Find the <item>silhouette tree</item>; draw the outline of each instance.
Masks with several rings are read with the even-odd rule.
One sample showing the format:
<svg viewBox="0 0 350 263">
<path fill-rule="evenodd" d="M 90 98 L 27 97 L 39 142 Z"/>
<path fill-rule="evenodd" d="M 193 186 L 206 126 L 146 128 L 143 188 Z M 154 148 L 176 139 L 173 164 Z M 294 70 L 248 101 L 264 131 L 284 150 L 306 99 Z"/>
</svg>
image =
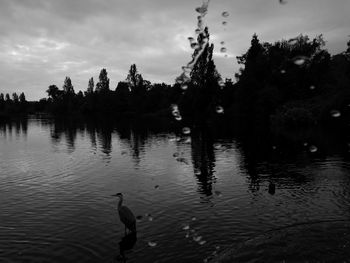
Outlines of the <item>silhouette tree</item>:
<svg viewBox="0 0 350 263">
<path fill-rule="evenodd" d="M 204 122 L 209 117 L 215 107 L 220 101 L 220 90 L 219 81 L 221 80 L 221 76 L 217 71 L 213 59 L 213 55 L 214 45 L 205 44 L 205 41 L 209 41 L 209 34 L 207 26 L 202 33 L 197 36 L 197 42 L 203 44 L 204 48 L 193 67 L 190 74 L 191 80 L 188 91 L 184 95 L 179 103 L 181 112 L 185 115 L 200 122 Z M 195 49 L 192 57 L 198 56 L 198 50 Z"/>
<path fill-rule="evenodd" d="M 72 84 L 70 77 L 67 76 L 65 79 L 63 86 L 63 90 L 65 94 L 69 95 L 73 95 L 75 94 L 73 85 Z"/>
<path fill-rule="evenodd" d="M 99 77 L 99 81 L 96 85 L 96 91 L 100 93 L 100 92 L 104 93 L 109 91 L 109 81 L 110 81 L 108 77 L 107 76 L 107 72 L 105 68 L 103 68 L 100 72 Z M 89 83 L 90 85 L 90 82 Z"/>
<path fill-rule="evenodd" d="M 13 102 L 17 104 L 19 101 L 19 97 L 17 93 L 13 93 L 12 96 Z"/>
<path fill-rule="evenodd" d="M 137 68 L 135 64 L 132 64 L 130 67 L 129 72 L 127 76 L 126 81 L 129 83 L 131 92 L 133 93 L 137 92 L 139 87 L 143 84 L 143 80 L 142 75 L 138 73 Z"/>
<path fill-rule="evenodd" d="M 58 87 L 55 85 L 50 85 L 47 90 L 46 92 L 47 92 L 49 97 L 54 101 L 56 101 L 60 95 L 60 91 Z"/>
<path fill-rule="evenodd" d="M 21 104 L 26 103 L 26 98 L 24 93 L 22 92 L 19 96 L 19 99 L 20 103 L 23 103 Z"/>
<path fill-rule="evenodd" d="M 90 94 L 92 94 L 94 91 L 94 81 L 92 76 L 89 80 L 88 85 L 87 91 L 86 91 L 85 95 Z"/>
</svg>

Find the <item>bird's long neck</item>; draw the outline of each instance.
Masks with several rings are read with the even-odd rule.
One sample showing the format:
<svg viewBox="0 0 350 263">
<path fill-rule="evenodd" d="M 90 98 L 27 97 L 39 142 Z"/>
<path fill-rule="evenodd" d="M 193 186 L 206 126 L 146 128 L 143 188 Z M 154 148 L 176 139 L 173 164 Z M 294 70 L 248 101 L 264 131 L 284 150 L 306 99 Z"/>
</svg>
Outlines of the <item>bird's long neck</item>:
<svg viewBox="0 0 350 263">
<path fill-rule="evenodd" d="M 122 196 L 119 196 L 118 209 L 122 206 L 123 198 Z"/>
</svg>

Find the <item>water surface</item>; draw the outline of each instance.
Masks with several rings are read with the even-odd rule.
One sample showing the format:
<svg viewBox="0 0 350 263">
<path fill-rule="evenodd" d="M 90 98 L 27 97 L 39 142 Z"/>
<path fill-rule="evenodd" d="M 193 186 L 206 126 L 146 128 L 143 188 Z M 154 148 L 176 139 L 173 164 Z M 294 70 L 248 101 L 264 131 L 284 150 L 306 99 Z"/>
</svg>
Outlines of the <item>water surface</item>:
<svg viewBox="0 0 350 263">
<path fill-rule="evenodd" d="M 126 252 L 128 262 L 203 262 L 211 258 L 239 262 L 314 261 L 349 261 L 350 257 L 350 172 L 348 145 L 336 136 L 317 136 L 304 143 L 262 138 L 258 140 L 236 137 L 218 136 L 208 131 L 193 129 L 189 137 L 162 127 L 151 128 L 139 123 L 131 125 L 127 123 L 66 121 L 34 117 L 0 124 L 0 262 L 116 262 L 116 257 L 119 253 L 119 243 L 124 235 L 124 228 L 119 220 L 117 210 L 117 200 L 109 195 L 119 192 L 124 194 L 125 204 L 138 216 L 143 218 L 137 223 L 137 240 L 133 249 Z M 310 152 L 309 145 L 317 143 L 317 152 Z"/>
</svg>

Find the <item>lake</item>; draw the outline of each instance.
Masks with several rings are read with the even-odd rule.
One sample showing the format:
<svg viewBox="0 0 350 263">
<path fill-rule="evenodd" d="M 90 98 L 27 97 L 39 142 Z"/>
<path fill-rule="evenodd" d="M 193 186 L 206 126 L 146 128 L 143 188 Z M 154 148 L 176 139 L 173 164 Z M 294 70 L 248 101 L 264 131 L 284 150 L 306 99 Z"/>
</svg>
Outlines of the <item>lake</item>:
<svg viewBox="0 0 350 263">
<path fill-rule="evenodd" d="M 130 208 L 137 217 L 137 240 L 124 240 L 131 249 L 125 252 L 128 262 L 292 262 L 298 261 L 350 262 L 350 155 L 347 135 L 339 136 L 337 132 L 292 132 L 288 135 L 273 136 L 261 134 L 229 136 L 223 132 L 193 128 L 189 134 L 184 134 L 178 129 L 139 122 L 130 122 L 58 120 L 43 116 L 32 116 L 27 119 L 20 119 L 0 124 L 0 262 L 118 262 L 119 244 L 124 236 L 124 227 L 119 219 L 117 209 L 117 198 L 110 195 L 120 192 L 124 194 L 124 204 Z"/>
</svg>

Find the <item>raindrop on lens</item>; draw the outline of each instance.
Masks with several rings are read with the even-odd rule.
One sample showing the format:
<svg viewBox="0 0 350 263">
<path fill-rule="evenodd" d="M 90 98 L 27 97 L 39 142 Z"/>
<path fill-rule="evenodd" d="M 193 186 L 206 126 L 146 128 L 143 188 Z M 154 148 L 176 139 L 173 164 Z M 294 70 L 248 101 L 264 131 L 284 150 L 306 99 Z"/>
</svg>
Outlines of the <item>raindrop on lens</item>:
<svg viewBox="0 0 350 263">
<path fill-rule="evenodd" d="M 305 65 L 303 64 L 307 61 L 307 57 L 303 56 L 298 56 L 293 59 L 293 63 L 298 66 L 300 66 Z"/>
<path fill-rule="evenodd" d="M 318 148 L 316 146 L 312 145 L 309 147 L 309 151 L 312 153 L 314 153 L 318 151 Z"/>
<path fill-rule="evenodd" d="M 228 22 L 224 21 L 223 20 L 222 25 L 226 26 L 224 25 L 227 25 L 227 23 Z"/>
<path fill-rule="evenodd" d="M 199 170 L 195 170 L 194 174 L 198 176 L 201 175 L 201 171 Z"/>
<path fill-rule="evenodd" d="M 186 127 L 185 126 L 182 130 L 182 133 L 186 135 L 190 134 L 191 132 L 190 128 Z"/>
<path fill-rule="evenodd" d="M 220 44 L 223 45 L 226 43 L 223 41 L 221 41 Z"/>
<path fill-rule="evenodd" d="M 183 227 L 183 230 L 189 230 L 191 228 L 189 227 L 191 226 L 187 225 Z"/>
<path fill-rule="evenodd" d="M 280 72 L 281 74 L 285 74 L 286 72 L 286 70 L 281 70 Z"/>
<path fill-rule="evenodd" d="M 148 244 L 150 247 L 154 247 L 158 245 L 157 244 L 156 242 L 149 241 Z"/>
<path fill-rule="evenodd" d="M 310 87 L 310 90 L 314 90 L 315 88 L 314 84 L 313 86 L 312 84 Z"/>
<path fill-rule="evenodd" d="M 220 197 L 221 195 L 222 197 L 222 193 L 219 191 L 215 191 L 215 194 Z"/>
<path fill-rule="evenodd" d="M 196 219 L 196 217 L 192 217 L 192 219 L 190 220 L 195 221 Z"/>
<path fill-rule="evenodd" d="M 222 13 L 222 16 L 226 18 L 227 17 L 229 16 L 229 13 L 226 11 Z"/>
<path fill-rule="evenodd" d="M 193 237 L 193 239 L 196 243 L 197 242 L 201 241 L 202 237 L 200 236 L 195 236 L 197 237 Z"/>
<path fill-rule="evenodd" d="M 224 110 L 222 106 L 216 106 L 216 111 L 219 115 L 220 114 L 224 113 Z"/>
<path fill-rule="evenodd" d="M 224 47 L 222 47 L 220 50 L 220 52 L 224 53 L 228 50 Z"/>
<path fill-rule="evenodd" d="M 341 116 L 341 113 L 337 110 L 332 110 L 331 112 L 331 116 L 335 118 L 337 118 Z"/>
</svg>

